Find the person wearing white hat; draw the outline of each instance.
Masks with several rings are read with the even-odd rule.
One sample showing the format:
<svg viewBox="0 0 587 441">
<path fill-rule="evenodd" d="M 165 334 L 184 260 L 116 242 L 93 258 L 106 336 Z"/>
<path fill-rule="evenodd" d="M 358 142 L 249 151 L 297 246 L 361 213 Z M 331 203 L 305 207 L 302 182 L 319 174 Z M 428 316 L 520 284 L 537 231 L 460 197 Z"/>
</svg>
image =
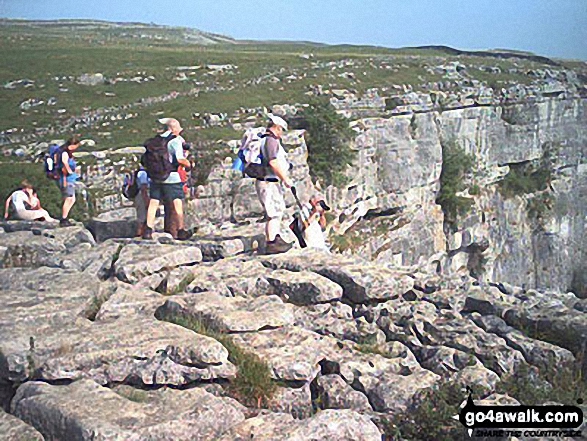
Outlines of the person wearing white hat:
<svg viewBox="0 0 587 441">
<path fill-rule="evenodd" d="M 282 253 L 290 249 L 294 245 L 285 241 L 280 235 L 281 221 L 286 208 L 284 197 L 284 186 L 289 189 L 293 185 L 289 175 L 290 164 L 287 160 L 287 155 L 280 142 L 283 131 L 288 129 L 287 123 L 279 116 L 268 114 L 270 120 L 265 134 L 263 135 L 264 141 L 261 147 L 263 162 L 267 167 L 268 172 L 264 178 L 257 178 L 255 185 L 258 197 L 268 219 L 265 227 L 266 241 L 266 254 Z"/>
<path fill-rule="evenodd" d="M 167 145 L 169 160 L 172 164 L 174 169 L 164 181 L 158 181 L 151 176 L 151 182 L 149 192 L 150 200 L 147 212 L 146 225 L 142 235 L 143 239 L 151 239 L 152 237 L 156 215 L 160 202 L 163 201 L 168 207 L 172 206 L 175 212 L 178 226 L 177 239 L 184 240 L 191 238 L 191 233 L 186 230 L 184 224 L 183 201 L 184 197 L 183 186 L 178 170 L 179 165 L 189 167 L 190 163 L 185 157 L 183 147 L 185 142 L 184 138 L 180 135 L 183 130 L 178 120 L 174 118 L 161 118 L 158 122 L 167 126 L 167 131 L 159 135 L 161 138 L 169 138 Z"/>
</svg>

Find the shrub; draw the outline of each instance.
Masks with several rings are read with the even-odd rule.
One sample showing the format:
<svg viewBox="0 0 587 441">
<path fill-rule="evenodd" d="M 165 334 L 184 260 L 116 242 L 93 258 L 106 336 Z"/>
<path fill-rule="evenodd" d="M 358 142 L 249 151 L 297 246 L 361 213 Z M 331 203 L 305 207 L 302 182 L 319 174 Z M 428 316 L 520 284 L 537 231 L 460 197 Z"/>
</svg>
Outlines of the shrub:
<svg viewBox="0 0 587 441">
<path fill-rule="evenodd" d="M 587 395 L 587 383 L 582 366 L 583 355 L 579 355 L 576 363 L 562 367 L 554 360 L 548 363 L 549 369 L 541 369 L 523 364 L 515 374 L 503 378 L 497 386 L 496 391 L 500 393 L 506 393 L 525 405 L 539 405 L 551 401 L 567 405 L 575 405 L 579 399 L 584 399 Z"/>
<path fill-rule="evenodd" d="M 465 152 L 455 141 L 443 142 L 442 149 L 442 157 L 443 163 L 440 178 L 440 189 L 435 202 L 440 205 L 444 213 L 445 223 L 450 226 L 455 227 L 458 217 L 465 214 L 472 204 L 471 200 L 457 195 L 457 193 L 466 190 L 465 178 L 470 175 L 474 162 L 473 157 Z"/>
<path fill-rule="evenodd" d="M 546 164 L 541 161 L 531 161 L 525 163 L 515 164 L 511 164 L 509 173 L 505 177 L 499 184 L 498 188 L 501 194 L 506 198 L 510 198 L 516 196 L 520 196 L 546 190 L 551 180 L 551 170 Z"/>
<path fill-rule="evenodd" d="M 328 185 L 332 184 L 338 186 L 344 185 L 349 180 L 345 175 L 346 168 L 356 159 L 356 152 L 351 149 L 351 142 L 354 137 L 354 132 L 349 127 L 348 121 L 337 113 L 332 105 L 327 100 L 315 100 L 300 112 L 301 124 L 308 132 L 307 142 L 308 150 L 308 164 L 312 178 L 319 179 L 323 184 Z"/>
<path fill-rule="evenodd" d="M 381 422 L 380 427 L 383 431 L 386 439 L 403 439 L 413 441 L 446 440 L 463 439 L 464 428 L 459 421 L 453 419 L 453 415 L 458 415 L 460 403 L 466 398 L 466 393 L 460 389 L 457 385 L 449 383 L 443 383 L 438 386 L 427 391 L 420 399 L 420 403 L 414 410 L 401 414 L 395 415 Z"/>
</svg>

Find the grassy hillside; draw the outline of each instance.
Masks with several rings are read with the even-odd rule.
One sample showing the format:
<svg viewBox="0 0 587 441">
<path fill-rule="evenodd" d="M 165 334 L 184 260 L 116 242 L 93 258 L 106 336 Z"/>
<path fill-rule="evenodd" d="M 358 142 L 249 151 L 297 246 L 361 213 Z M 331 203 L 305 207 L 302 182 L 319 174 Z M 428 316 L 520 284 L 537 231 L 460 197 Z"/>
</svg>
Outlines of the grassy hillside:
<svg viewBox="0 0 587 441">
<path fill-rule="evenodd" d="M 123 24 L 89 21 L 28 22 L 0 20 L 0 85 L 9 85 L 0 89 L 0 130 L 32 135 L 39 134 L 30 140 L 39 141 L 68 136 L 74 132 L 96 140 L 98 149 L 140 144 L 157 128 L 156 119 L 162 115 L 172 115 L 181 120 L 186 128 L 188 137 L 212 140 L 238 138 L 241 134 L 228 128 L 205 128 L 192 114 L 207 112 L 225 112 L 231 115 L 236 109 L 308 101 L 308 92 L 319 85 L 326 89 L 349 89 L 361 93 L 371 88 L 410 84 L 417 90 L 425 83 L 444 79 L 442 73 L 433 70 L 435 66 L 457 61 L 468 66 L 468 77 L 496 86 L 512 82 L 527 83 L 532 80 L 518 70 L 550 67 L 535 61 L 516 58 L 503 59 L 462 53 L 458 55 L 442 47 L 399 49 L 358 46 L 330 46 L 307 43 L 273 42 L 238 42 L 225 37 L 189 29 L 139 24 Z M 78 84 L 80 75 L 102 73 L 106 82 L 93 86 Z M 102 118 L 88 128 L 75 128 L 75 120 L 94 115 L 96 111 Z M 230 64 L 238 67 L 217 73 L 207 66 Z M 489 73 L 478 68 L 485 65 L 499 67 L 501 73 Z M 8 84 L 25 78 L 28 82 Z M 48 134 L 41 128 L 53 128 Z M 27 99 L 36 105 L 26 106 Z"/>
</svg>

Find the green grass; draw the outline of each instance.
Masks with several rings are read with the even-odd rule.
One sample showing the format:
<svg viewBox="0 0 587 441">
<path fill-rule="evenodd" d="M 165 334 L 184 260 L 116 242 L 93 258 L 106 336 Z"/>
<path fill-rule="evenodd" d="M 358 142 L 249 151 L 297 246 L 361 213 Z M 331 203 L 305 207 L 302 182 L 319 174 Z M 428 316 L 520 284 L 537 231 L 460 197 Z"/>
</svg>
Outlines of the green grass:
<svg viewBox="0 0 587 441">
<path fill-rule="evenodd" d="M 82 24 L 71 21 L 25 27 L 10 21 L 0 23 L 0 56 L 5 61 L 0 66 L 0 84 L 24 78 L 35 81 L 34 88 L 0 89 L 0 130 L 17 128 L 33 134 L 35 127 L 63 124 L 69 117 L 80 115 L 83 111 L 113 106 L 131 105 L 125 112 L 139 115 L 131 119 L 111 122 L 107 125 L 75 130 L 97 141 L 97 149 L 140 144 L 156 130 L 158 114 L 173 115 L 182 121 L 193 141 L 239 138 L 241 133 L 198 129 L 199 122 L 191 119 L 192 112 L 232 112 L 241 107 L 270 107 L 275 104 L 309 102 L 306 92 L 316 85 L 353 90 L 360 94 L 368 89 L 410 84 L 418 91 L 424 83 L 442 80 L 442 74 L 429 72 L 428 68 L 452 61 L 461 61 L 469 67 L 468 74 L 471 78 L 498 85 L 511 81 L 528 82 L 528 76 L 508 71 L 517 64 L 521 70 L 545 66 L 526 60 L 511 60 L 466 56 L 453 56 L 437 49 L 395 49 L 348 45 L 328 46 L 317 44 L 290 42 L 246 42 L 203 45 L 194 44 L 185 36 L 196 32 L 183 28 L 163 28 L 147 25 L 115 28 L 106 23 Z M 54 77 L 73 76 L 100 71 L 107 78 L 125 77 L 130 78 L 138 74 L 155 77 L 156 81 L 139 84 L 124 82 L 94 86 L 83 86 L 68 80 L 61 83 L 69 92 L 59 92 L 60 84 Z M 206 75 L 206 68 L 199 69 L 184 82 L 176 81 L 177 66 L 232 64 L 239 66 L 234 74 Z M 33 97 L 45 100 L 54 96 L 57 100 L 57 106 L 41 106 L 22 112 L 19 108 L 20 102 Z M 177 90 L 179 97 L 165 103 L 138 105 L 138 101 L 146 97 L 161 96 Z M 252 81 L 271 73 L 282 79 L 280 83 L 248 84 Z M 501 67 L 503 73 L 494 75 L 477 69 L 482 64 Z M 325 63 L 343 60 L 353 61 L 354 65 L 335 69 Z M 354 73 L 355 80 L 338 77 L 343 72 Z M 160 40 L 140 38 L 140 34 L 162 36 Z M 293 73 L 300 79 L 289 83 L 284 78 Z M 299 55 L 312 53 L 314 58 L 306 59 Z M 201 91 L 197 96 L 188 94 L 196 88 Z M 210 87 L 232 89 L 204 91 Z M 66 114 L 58 114 L 57 109 L 67 109 Z M 111 136 L 100 136 L 100 132 L 111 132 Z M 115 93 L 115 97 L 106 97 L 105 92 Z M 63 132 L 60 137 L 69 137 L 71 133 Z M 210 37 L 221 42 L 218 36 Z"/>
<path fill-rule="evenodd" d="M 192 330 L 197 333 L 213 338 L 222 344 L 229 351 L 229 359 L 238 369 L 236 377 L 232 380 L 227 388 L 227 392 L 246 406 L 255 407 L 267 407 L 277 389 L 277 383 L 272 380 L 269 366 L 255 354 L 236 344 L 229 334 L 219 331 L 211 324 L 202 318 L 179 316 L 167 316 L 159 318 Z"/>
</svg>

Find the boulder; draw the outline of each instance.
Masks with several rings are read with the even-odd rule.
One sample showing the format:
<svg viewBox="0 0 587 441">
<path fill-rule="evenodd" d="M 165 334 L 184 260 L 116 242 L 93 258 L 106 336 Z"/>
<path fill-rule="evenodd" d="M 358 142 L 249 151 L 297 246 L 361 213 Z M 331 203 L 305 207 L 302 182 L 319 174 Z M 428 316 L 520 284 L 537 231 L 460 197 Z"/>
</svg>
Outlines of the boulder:
<svg viewBox="0 0 587 441">
<path fill-rule="evenodd" d="M 167 318 L 182 317 L 199 320 L 217 330 L 223 332 L 247 332 L 277 328 L 293 324 L 294 320 L 293 306 L 282 302 L 278 296 L 269 296 L 250 299 L 239 297 L 226 297 L 213 292 L 204 292 L 195 294 L 187 294 L 170 297 L 157 312 L 158 316 Z"/>
<path fill-rule="evenodd" d="M 72 250 L 78 245 L 82 243 L 86 243 L 92 246 L 96 243 L 90 233 L 82 227 L 73 226 L 59 229 L 49 229 L 25 231 L 19 231 L 12 233 L 0 235 L 0 246 L 6 248 L 2 262 L 2 266 L 6 268 L 15 267 L 28 267 L 37 268 L 42 266 L 61 267 L 61 261 L 60 257 Z"/>
<path fill-rule="evenodd" d="M 117 210 L 105 213 L 93 218 L 88 222 L 87 227 L 97 242 L 102 242 L 107 240 L 117 238 L 134 238 L 137 230 L 137 223 L 135 209 L 129 209 Z"/>
<path fill-rule="evenodd" d="M 338 375 L 334 374 L 320 376 L 317 378 L 318 402 L 321 409 L 350 409 L 361 413 L 368 412 L 373 410 L 366 395 L 353 389 Z"/>
<path fill-rule="evenodd" d="M 35 428 L 16 417 L 6 413 L 0 409 L 0 441 L 43 441 L 45 438 Z"/>
<path fill-rule="evenodd" d="M 224 435 L 218 441 L 248 440 L 253 439 L 259 441 L 284 441 L 288 440 L 305 441 L 334 439 L 338 441 L 380 441 L 382 436 L 377 427 L 369 418 L 351 410 L 324 410 L 310 418 L 298 421 L 294 420 L 290 415 L 272 413 L 259 415 L 235 426 Z"/>
<path fill-rule="evenodd" d="M 304 250 L 289 252 L 285 255 L 263 258 L 264 265 L 276 269 L 284 269 L 292 271 L 310 271 L 320 274 L 343 287 L 343 298 L 353 303 L 365 303 L 395 298 L 400 296 L 413 288 L 414 280 L 403 272 L 390 269 L 382 265 L 368 264 L 357 259 L 341 258 L 324 251 Z"/>
<path fill-rule="evenodd" d="M 276 270 L 264 277 L 270 287 L 269 292 L 279 296 L 285 301 L 298 305 L 309 305 L 330 302 L 334 300 L 340 300 L 344 291 L 341 286 L 318 274 L 306 271 L 299 272 L 295 272 L 284 270 Z"/>
<path fill-rule="evenodd" d="M 55 386 L 40 382 L 28 382 L 18 389 L 11 406 L 13 413 L 39 430 L 46 439 L 81 440 L 79 441 L 124 439 L 137 441 L 147 439 L 170 440 L 203 440 L 217 439 L 226 431 L 245 420 L 242 406 L 230 398 L 219 398 L 199 388 L 182 391 L 171 389 L 161 389 L 154 391 L 138 391 L 133 394 L 123 390 L 118 393 L 88 380 L 82 380 L 66 386 Z"/>
<path fill-rule="evenodd" d="M 136 283 L 142 278 L 160 271 L 164 269 L 170 269 L 184 265 L 192 265 L 202 261 L 202 255 L 201 251 L 198 247 L 187 245 L 178 246 L 174 245 L 150 244 L 134 244 L 132 243 L 125 246 L 122 250 L 118 259 L 115 264 L 115 273 L 119 280 L 129 283 Z"/>
</svg>

